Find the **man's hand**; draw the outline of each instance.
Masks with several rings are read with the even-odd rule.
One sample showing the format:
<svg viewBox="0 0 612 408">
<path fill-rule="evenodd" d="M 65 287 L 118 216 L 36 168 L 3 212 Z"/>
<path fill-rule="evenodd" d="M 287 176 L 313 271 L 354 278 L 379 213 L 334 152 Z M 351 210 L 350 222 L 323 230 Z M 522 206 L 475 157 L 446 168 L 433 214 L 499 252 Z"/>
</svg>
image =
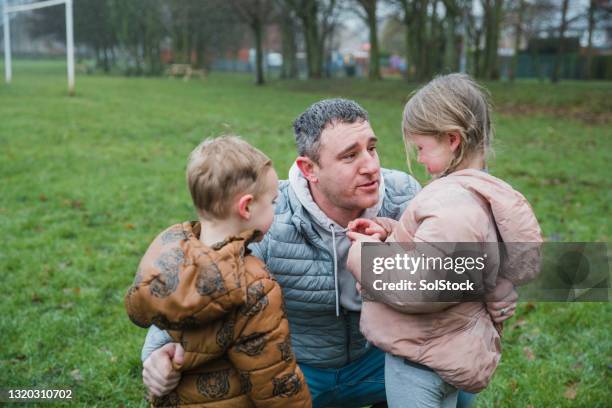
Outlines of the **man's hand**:
<svg viewBox="0 0 612 408">
<path fill-rule="evenodd" d="M 355 232 L 361 234 L 373 236 L 373 235 L 377 235 L 380 240 L 383 241 L 386 239 L 388 234 L 384 227 L 374 221 L 374 220 L 362 218 L 359 218 L 349 222 L 348 226 L 347 226 L 350 232 Z"/>
<path fill-rule="evenodd" d="M 167 394 L 175 388 L 180 380 L 181 376 L 180 372 L 174 369 L 172 364 L 173 360 L 177 365 L 182 365 L 184 360 L 184 349 L 180 343 L 169 343 L 156 350 L 144 361 L 142 375 L 144 384 L 148 390 L 150 395 L 160 397 Z"/>
<path fill-rule="evenodd" d="M 501 323 L 514 315 L 517 304 L 518 294 L 514 288 L 513 284 L 509 280 L 502 278 L 497 280 L 497 284 L 494 290 L 486 296 L 487 304 L 487 309 L 492 318 L 495 323 Z"/>
</svg>

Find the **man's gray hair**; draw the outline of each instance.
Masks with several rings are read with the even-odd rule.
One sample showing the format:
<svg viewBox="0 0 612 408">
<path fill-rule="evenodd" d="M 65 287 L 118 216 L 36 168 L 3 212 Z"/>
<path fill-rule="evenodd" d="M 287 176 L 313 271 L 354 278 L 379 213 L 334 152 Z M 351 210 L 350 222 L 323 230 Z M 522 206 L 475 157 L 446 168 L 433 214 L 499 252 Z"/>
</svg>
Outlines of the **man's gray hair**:
<svg viewBox="0 0 612 408">
<path fill-rule="evenodd" d="M 343 123 L 354 123 L 357 121 L 368 121 L 368 115 L 367 111 L 354 101 L 345 99 L 336 98 L 334 99 L 325 99 L 313 104 L 296 119 L 293 124 L 297 148 L 299 156 L 306 156 L 318 163 L 319 158 L 320 137 L 323 130 L 328 124 Z"/>
</svg>

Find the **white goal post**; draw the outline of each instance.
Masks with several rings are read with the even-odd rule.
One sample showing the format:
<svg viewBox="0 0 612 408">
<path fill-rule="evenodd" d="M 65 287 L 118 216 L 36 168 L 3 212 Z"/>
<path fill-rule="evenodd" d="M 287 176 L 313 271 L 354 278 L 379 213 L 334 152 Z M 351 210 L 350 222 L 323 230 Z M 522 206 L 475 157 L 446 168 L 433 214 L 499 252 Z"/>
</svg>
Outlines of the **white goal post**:
<svg viewBox="0 0 612 408">
<path fill-rule="evenodd" d="M 74 56 L 74 42 L 73 19 L 73 0 L 48 0 L 27 4 L 9 5 L 9 0 L 3 0 L 3 5 L 2 9 L 3 17 L 4 45 L 5 79 L 7 84 L 11 82 L 12 78 L 12 66 L 10 36 L 10 27 L 9 14 L 14 13 L 65 4 L 66 38 L 68 87 L 69 95 L 74 95 L 75 81 Z"/>
</svg>

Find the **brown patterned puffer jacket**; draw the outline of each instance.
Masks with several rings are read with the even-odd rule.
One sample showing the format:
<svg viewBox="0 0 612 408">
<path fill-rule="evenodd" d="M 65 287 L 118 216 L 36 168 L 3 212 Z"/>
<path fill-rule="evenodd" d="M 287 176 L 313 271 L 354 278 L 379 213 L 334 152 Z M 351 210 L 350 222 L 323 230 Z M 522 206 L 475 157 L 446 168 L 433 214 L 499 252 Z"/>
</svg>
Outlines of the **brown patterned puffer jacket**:
<svg viewBox="0 0 612 408">
<path fill-rule="evenodd" d="M 173 226 L 162 233 L 152 243 L 141 261 L 135 281 L 124 299 L 129 318 L 138 326 L 146 328 L 153 324 L 165 330 L 186 349 L 184 365 L 174 367 L 182 372 L 182 378 L 177 388 L 166 397 L 154 399 L 153 406 L 179 406 L 221 408 L 248 407 L 311 407 L 311 397 L 304 378 L 291 349 L 288 322 L 285 313 L 280 286 L 272 279 L 261 260 L 248 254 L 247 244 L 258 236 L 255 232 L 249 231 L 209 247 L 199 241 L 200 224 L 194 221 Z"/>
</svg>

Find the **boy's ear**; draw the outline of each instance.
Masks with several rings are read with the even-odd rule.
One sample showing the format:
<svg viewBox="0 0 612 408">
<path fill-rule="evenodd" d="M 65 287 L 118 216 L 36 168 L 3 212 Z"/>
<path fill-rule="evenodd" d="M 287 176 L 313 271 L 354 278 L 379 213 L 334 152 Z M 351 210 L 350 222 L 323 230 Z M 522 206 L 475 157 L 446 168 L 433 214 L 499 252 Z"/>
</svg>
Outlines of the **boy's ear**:
<svg viewBox="0 0 612 408">
<path fill-rule="evenodd" d="M 239 216 L 245 220 L 249 220 L 251 215 L 250 206 L 254 199 L 254 196 L 251 194 L 247 194 L 242 196 L 238 199 L 238 212 Z"/>
<path fill-rule="evenodd" d="M 308 181 L 315 184 L 318 180 L 315 174 L 315 169 L 316 165 L 313 160 L 308 157 L 304 156 L 300 156 L 296 159 L 296 163 L 302 174 Z"/>
<path fill-rule="evenodd" d="M 449 142 L 451 150 L 451 151 L 455 152 L 457 149 L 460 145 L 462 141 L 461 135 L 457 132 L 450 132 L 452 133 L 448 133 Z"/>
</svg>

